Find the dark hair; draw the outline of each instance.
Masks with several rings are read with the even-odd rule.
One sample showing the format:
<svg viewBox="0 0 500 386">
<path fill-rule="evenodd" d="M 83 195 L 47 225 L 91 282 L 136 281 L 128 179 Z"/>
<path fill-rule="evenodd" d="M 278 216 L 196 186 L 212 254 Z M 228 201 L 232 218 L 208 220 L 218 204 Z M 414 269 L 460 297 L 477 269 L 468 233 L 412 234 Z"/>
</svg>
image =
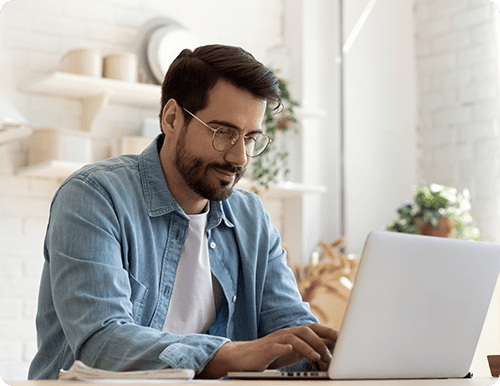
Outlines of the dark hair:
<svg viewBox="0 0 500 386">
<path fill-rule="evenodd" d="M 172 97 L 183 107 L 194 113 L 206 107 L 208 91 L 214 87 L 218 80 L 223 79 L 263 100 L 277 103 L 277 109 L 281 106 L 280 91 L 277 79 L 269 69 L 255 59 L 253 55 L 239 47 L 220 45 L 209 45 L 199 47 L 194 50 L 184 49 L 171 64 L 164 79 L 162 87 L 160 118 L 160 124 L 164 106 Z M 184 112 L 185 121 L 190 122 L 191 116 Z"/>
</svg>

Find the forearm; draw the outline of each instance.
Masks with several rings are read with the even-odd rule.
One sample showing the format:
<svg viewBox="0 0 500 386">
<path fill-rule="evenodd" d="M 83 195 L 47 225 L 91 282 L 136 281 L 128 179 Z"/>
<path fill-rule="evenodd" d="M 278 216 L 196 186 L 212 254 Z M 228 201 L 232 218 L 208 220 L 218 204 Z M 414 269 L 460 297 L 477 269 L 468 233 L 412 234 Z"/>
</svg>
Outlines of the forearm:
<svg viewBox="0 0 500 386">
<path fill-rule="evenodd" d="M 225 344 L 217 351 L 213 357 L 207 364 L 199 375 L 199 378 L 214 379 L 224 377 L 228 372 L 249 371 L 264 371 L 275 359 L 281 355 L 285 355 L 290 352 L 290 347 L 277 347 L 273 350 L 267 350 L 267 352 L 263 352 L 260 340 L 249 342 L 230 342 Z M 279 348 L 279 352 L 275 350 Z"/>
</svg>

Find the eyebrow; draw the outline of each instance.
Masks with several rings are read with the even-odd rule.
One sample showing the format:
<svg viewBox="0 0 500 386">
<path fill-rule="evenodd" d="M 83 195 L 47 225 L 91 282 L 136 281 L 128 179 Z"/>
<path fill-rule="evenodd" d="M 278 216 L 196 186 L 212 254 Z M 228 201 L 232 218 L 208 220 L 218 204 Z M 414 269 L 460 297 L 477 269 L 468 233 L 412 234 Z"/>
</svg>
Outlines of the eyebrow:
<svg viewBox="0 0 500 386">
<path fill-rule="evenodd" d="M 209 122 L 206 123 L 220 126 L 224 126 L 236 129 L 237 130 L 241 133 L 241 129 L 237 126 L 229 122 L 225 121 L 216 120 L 212 120 Z M 251 131 L 244 135 L 258 134 L 263 133 L 263 130 L 259 129 L 258 129 Z"/>
</svg>

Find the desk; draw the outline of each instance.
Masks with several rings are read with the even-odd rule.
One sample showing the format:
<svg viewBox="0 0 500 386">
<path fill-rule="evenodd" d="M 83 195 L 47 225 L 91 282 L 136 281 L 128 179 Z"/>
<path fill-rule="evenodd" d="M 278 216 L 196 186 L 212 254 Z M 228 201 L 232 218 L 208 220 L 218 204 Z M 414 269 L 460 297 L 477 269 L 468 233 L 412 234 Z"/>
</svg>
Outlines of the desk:
<svg viewBox="0 0 500 386">
<path fill-rule="evenodd" d="M 158 385 L 194 385 L 201 386 L 205 385 L 210 386 L 268 386 L 274 382 L 277 386 L 301 386 L 319 384 L 317 385 L 348 386 L 441 386 L 488 386 L 494 384 L 499 378 L 473 378 L 471 379 L 424 380 L 405 380 L 353 381 L 305 380 L 292 380 L 288 381 L 282 380 L 262 380 L 258 381 L 246 380 L 194 380 L 190 381 L 170 380 L 163 382 L 154 381 L 150 383 L 130 382 L 114 382 L 110 383 L 100 382 L 85 382 L 75 381 L 71 382 L 65 381 L 6 381 L 7 384 L 13 386 L 105 386 Z"/>
</svg>

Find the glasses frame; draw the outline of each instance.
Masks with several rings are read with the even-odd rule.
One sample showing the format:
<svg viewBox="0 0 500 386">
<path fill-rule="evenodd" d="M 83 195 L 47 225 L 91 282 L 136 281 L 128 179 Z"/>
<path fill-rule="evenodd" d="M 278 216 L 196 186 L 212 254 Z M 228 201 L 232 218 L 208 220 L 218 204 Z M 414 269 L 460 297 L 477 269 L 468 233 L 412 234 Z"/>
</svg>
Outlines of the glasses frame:
<svg viewBox="0 0 500 386">
<path fill-rule="evenodd" d="M 183 110 L 187 112 L 190 116 L 197 120 L 200 123 L 213 132 L 212 141 L 212 145 L 215 150 L 220 152 L 224 152 L 229 150 L 234 147 L 239 140 L 242 135 L 236 129 L 229 127 L 231 129 L 235 131 L 239 135 L 234 141 L 229 148 L 224 150 L 220 150 L 215 147 L 215 137 L 220 128 L 213 128 L 211 127 L 195 115 L 185 108 L 183 106 Z M 245 149 L 245 154 L 249 157 L 253 158 L 262 155 L 272 141 L 270 137 L 263 133 L 258 133 L 258 135 L 261 135 L 268 139 L 266 146 L 262 150 L 262 151 L 255 155 L 251 155 L 247 153 L 246 146 Z M 244 140 L 248 136 L 243 136 Z"/>
</svg>

